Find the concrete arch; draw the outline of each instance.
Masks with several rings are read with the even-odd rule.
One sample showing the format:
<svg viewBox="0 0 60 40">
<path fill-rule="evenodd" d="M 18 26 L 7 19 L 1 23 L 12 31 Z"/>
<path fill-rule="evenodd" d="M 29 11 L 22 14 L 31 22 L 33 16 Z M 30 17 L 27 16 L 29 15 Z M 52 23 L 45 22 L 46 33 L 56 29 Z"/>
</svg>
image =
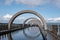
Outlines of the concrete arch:
<svg viewBox="0 0 60 40">
<path fill-rule="evenodd" d="M 8 24 L 8 30 L 10 30 L 11 25 L 17 16 L 28 13 L 36 15 L 38 18 L 39 16 L 39 20 L 40 18 L 42 22 L 45 29 L 46 30 L 47 29 L 46 24 L 46 22 L 42 16 L 38 13 L 34 11 L 30 10 L 23 10 L 19 12 L 12 16 Z"/>
<path fill-rule="evenodd" d="M 39 22 L 39 19 L 32 17 L 27 19 L 26 19 L 23 24 L 23 28 L 24 26 L 24 25 L 28 20 L 33 19 L 38 20 Z M 41 23 L 42 22 L 40 22 L 40 23 Z"/>
<path fill-rule="evenodd" d="M 24 25 L 28 20 L 32 19 L 37 20 L 35 22 L 37 22 L 37 24 L 40 31 L 42 35 L 43 39 L 44 40 L 46 40 L 46 37 L 45 39 L 46 36 L 45 37 L 42 31 L 40 25 L 41 25 L 41 21 L 39 24 L 37 21 L 38 21 L 40 20 L 36 18 L 29 18 L 25 20 L 23 24 L 24 27 Z M 25 29 L 23 29 L 23 32 L 26 37 L 31 38 L 35 38 L 39 37 L 40 34 L 37 35 L 33 37 L 30 36 L 25 33 Z"/>
</svg>

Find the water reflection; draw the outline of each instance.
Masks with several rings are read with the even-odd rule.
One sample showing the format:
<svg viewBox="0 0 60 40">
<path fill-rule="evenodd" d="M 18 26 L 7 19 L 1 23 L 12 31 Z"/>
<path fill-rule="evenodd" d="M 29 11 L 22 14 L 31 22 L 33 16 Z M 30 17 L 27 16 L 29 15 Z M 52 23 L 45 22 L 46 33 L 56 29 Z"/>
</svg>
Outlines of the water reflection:
<svg viewBox="0 0 60 40">
<path fill-rule="evenodd" d="M 8 35 L 7 33 L 8 40 L 12 40 L 12 37 L 10 32 Z"/>
<path fill-rule="evenodd" d="M 19 32 L 12 35 L 13 39 L 16 40 L 33 40 L 28 38 L 23 34 L 23 30 Z M 39 37 L 34 40 L 37 40 L 38 39 L 42 40 L 43 39 L 41 35 Z M 15 37 L 17 38 L 14 38 Z"/>
<path fill-rule="evenodd" d="M 31 39 L 35 39 L 40 36 L 40 31 L 38 27 L 29 27 L 31 28 L 24 29 L 23 32 L 26 37 Z"/>
<path fill-rule="evenodd" d="M 32 38 L 29 38 L 25 36 L 25 34 L 23 33 L 23 30 L 20 30 L 7 34 L 0 37 L 1 39 L 0 40 L 43 40 L 42 35 L 40 34 L 40 31 L 38 30 L 38 28 L 33 29 L 33 28 L 31 29 L 31 28 L 28 28 L 28 29 L 26 28 L 26 29 L 24 29 L 27 34 L 33 36 Z M 37 38 L 33 38 L 34 36 L 38 35 L 38 37 Z M 33 30 L 33 31 L 32 31 Z M 36 31 L 35 30 L 36 30 Z M 35 31 L 35 32 L 34 32 Z M 30 33 L 31 33 L 31 34 Z"/>
<path fill-rule="evenodd" d="M 23 30 L 19 30 L 5 35 L 0 36 L 0 40 L 43 40 L 43 38 L 41 34 L 39 35 L 40 36 L 35 39 L 30 39 L 25 36 L 23 32 Z M 58 40 L 51 35 L 52 34 L 47 33 L 47 40 Z M 9 39 L 8 37 L 9 35 Z M 26 28 L 26 30 L 27 30 L 27 29 Z"/>
<path fill-rule="evenodd" d="M 0 40 L 8 40 L 7 37 L 7 33 L 6 35 L 2 35 L 0 36 Z"/>
</svg>

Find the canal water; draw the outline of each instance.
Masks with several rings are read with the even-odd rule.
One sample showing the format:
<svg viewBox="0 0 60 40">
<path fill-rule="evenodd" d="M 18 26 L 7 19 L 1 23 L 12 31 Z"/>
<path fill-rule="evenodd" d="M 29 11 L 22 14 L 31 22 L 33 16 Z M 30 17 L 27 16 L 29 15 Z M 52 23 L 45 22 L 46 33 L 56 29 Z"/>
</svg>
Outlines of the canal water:
<svg viewBox="0 0 60 40">
<path fill-rule="evenodd" d="M 37 28 L 33 27 L 31 28 L 27 28 L 23 30 L 19 30 L 11 33 L 12 40 L 43 40 L 42 36 L 38 28 L 36 27 Z M 7 34 L 5 35 L 0 36 L 0 40 L 8 40 L 8 38 Z M 27 38 L 26 33 L 28 35 L 29 35 Z M 38 35 L 37 37 L 33 37 L 37 35 Z M 25 32 L 26 34 L 23 33 Z M 30 37 L 29 38 L 29 36 L 30 36 Z"/>
<path fill-rule="evenodd" d="M 12 40 L 43 40 L 43 38 L 39 30 L 37 29 L 39 28 L 36 28 L 32 29 L 34 28 L 30 28 L 28 29 L 24 29 L 24 32 L 26 32 L 26 34 L 30 35 L 32 37 L 33 35 L 33 37 L 38 34 L 39 34 L 39 36 L 34 38 L 26 37 L 28 36 L 24 35 L 23 30 L 19 30 L 11 33 Z M 52 37 L 48 32 L 46 37 L 47 39 L 48 40 L 57 40 L 53 37 Z M 8 38 L 7 34 L 5 35 L 0 36 L 0 40 L 8 40 Z M 33 30 L 33 31 L 32 32 L 32 30 Z M 35 33 L 34 34 L 34 32 L 35 32 Z"/>
</svg>

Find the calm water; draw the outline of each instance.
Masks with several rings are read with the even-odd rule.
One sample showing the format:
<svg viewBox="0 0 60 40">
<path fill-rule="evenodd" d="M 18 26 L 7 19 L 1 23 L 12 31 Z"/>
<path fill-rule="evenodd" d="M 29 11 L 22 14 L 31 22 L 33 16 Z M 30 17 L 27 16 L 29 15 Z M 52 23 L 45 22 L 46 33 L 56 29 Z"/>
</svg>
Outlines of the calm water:
<svg viewBox="0 0 60 40">
<path fill-rule="evenodd" d="M 35 36 L 34 34 L 36 33 L 40 34 L 37 38 L 28 38 L 24 35 L 23 30 L 16 31 L 11 33 L 11 36 L 13 40 L 43 40 L 42 36 L 39 30 L 38 30 L 38 28 L 31 29 L 30 27 L 29 29 L 25 29 L 25 32 L 29 35 L 30 32 L 30 35 L 34 35 Z M 8 38 L 7 35 L 4 36 L 4 35 L 0 37 L 0 40 L 8 40 Z M 32 31 L 32 30 L 35 30 L 35 31 Z M 28 30 L 30 30 L 28 31 Z M 36 32 L 34 33 L 34 32 Z M 34 33 L 34 34 L 33 33 Z"/>
<path fill-rule="evenodd" d="M 25 29 L 25 31 L 28 34 L 30 33 L 31 36 L 33 36 L 36 33 L 40 34 L 39 37 L 36 38 L 29 38 L 24 35 L 23 30 L 16 31 L 11 33 L 11 36 L 13 40 L 43 40 L 43 38 L 39 30 L 38 30 L 38 28 L 37 29 L 35 28 L 33 29 L 30 28 L 30 29 Z M 55 38 L 51 34 L 47 33 L 47 37 L 46 36 L 47 40 L 58 40 Z M 7 34 L 5 35 L 0 36 L 0 40 L 8 40 Z M 32 31 L 32 30 L 35 30 L 35 31 Z M 34 32 L 36 32 L 34 33 Z M 31 29 L 31 30 L 30 29 Z M 29 31 L 28 31 L 29 30 Z M 33 33 L 34 33 L 34 34 Z"/>
</svg>

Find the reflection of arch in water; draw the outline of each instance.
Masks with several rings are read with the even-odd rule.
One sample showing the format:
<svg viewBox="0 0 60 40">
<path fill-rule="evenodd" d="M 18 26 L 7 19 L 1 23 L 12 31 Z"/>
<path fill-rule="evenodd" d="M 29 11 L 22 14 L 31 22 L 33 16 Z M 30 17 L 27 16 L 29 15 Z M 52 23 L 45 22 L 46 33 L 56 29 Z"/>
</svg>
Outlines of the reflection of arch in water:
<svg viewBox="0 0 60 40">
<path fill-rule="evenodd" d="M 12 40 L 12 38 L 11 33 L 8 33 L 7 36 L 8 36 L 8 40 Z"/>
<path fill-rule="evenodd" d="M 37 24 L 40 31 L 42 35 L 43 39 L 44 40 L 45 40 L 44 33 L 43 35 L 40 25 L 41 27 L 41 22 L 36 18 L 29 18 L 25 20 L 23 24 L 23 27 L 27 21 L 31 19 L 34 19 Z M 41 35 L 39 34 L 33 37 L 30 36 L 25 33 L 25 29 L 23 29 L 23 31 L 24 35 L 28 38 L 34 38 L 32 39 L 39 37 Z"/>
<path fill-rule="evenodd" d="M 37 35 L 33 37 L 29 36 L 25 33 L 25 29 L 24 28 L 23 32 L 26 37 L 31 38 L 36 38 L 41 35 L 40 34 L 40 33 Z M 25 24 L 28 20 L 32 19 L 35 19 L 37 22 L 37 19 L 35 18 L 29 18 L 25 20 L 23 24 L 23 28 Z"/>
<path fill-rule="evenodd" d="M 45 29 L 46 30 L 47 29 L 45 20 L 44 19 L 40 14 L 34 11 L 30 10 L 24 10 L 22 11 L 21 11 L 12 16 L 12 17 L 9 22 L 8 25 L 8 30 L 10 30 L 11 25 L 17 16 L 19 16 L 19 15 L 28 13 L 33 14 L 40 18 L 43 24 L 43 26 Z"/>
</svg>

